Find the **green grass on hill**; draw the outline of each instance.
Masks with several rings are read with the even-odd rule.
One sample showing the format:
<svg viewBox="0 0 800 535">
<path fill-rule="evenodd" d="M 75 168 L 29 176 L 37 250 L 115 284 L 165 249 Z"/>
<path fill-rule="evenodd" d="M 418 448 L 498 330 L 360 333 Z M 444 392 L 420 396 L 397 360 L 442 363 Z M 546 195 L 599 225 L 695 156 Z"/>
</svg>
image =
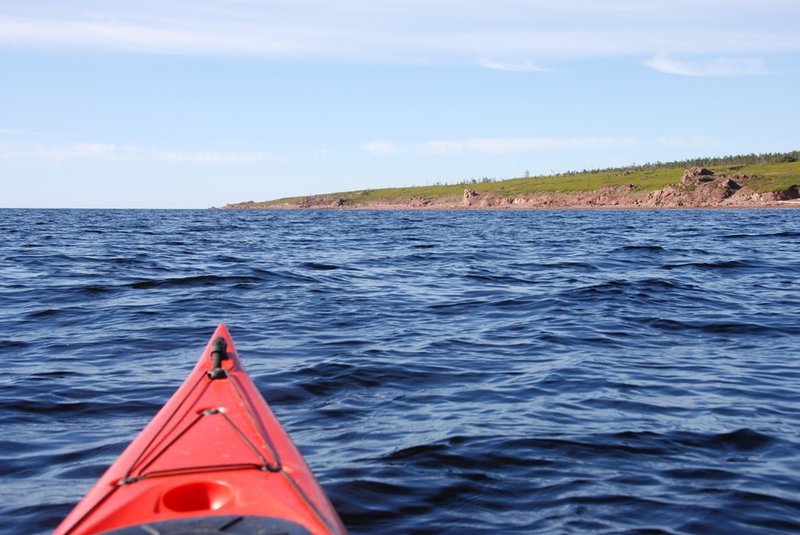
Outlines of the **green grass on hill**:
<svg viewBox="0 0 800 535">
<path fill-rule="evenodd" d="M 633 167 L 577 172 L 548 176 L 427 186 L 374 189 L 325 194 L 308 197 L 295 197 L 245 204 L 257 207 L 265 207 L 316 201 L 335 202 L 348 206 L 377 203 L 400 204 L 414 200 L 427 201 L 456 201 L 461 199 L 465 187 L 480 193 L 490 193 L 504 197 L 515 197 L 547 192 L 562 193 L 593 191 L 602 187 L 632 185 L 639 191 L 654 191 L 671 184 L 677 184 L 686 168 L 692 166 L 706 166 L 717 172 L 752 176 L 744 184 L 759 192 L 783 191 L 795 186 L 800 187 L 800 151 L 790 153 L 736 156 L 708 159 L 699 159 L 667 163 L 659 163 Z"/>
<path fill-rule="evenodd" d="M 735 173 L 742 174 L 753 175 L 755 179 L 748 185 L 759 192 L 785 191 L 794 186 L 800 187 L 800 161 L 788 162 L 746 165 L 736 170 Z"/>
</svg>

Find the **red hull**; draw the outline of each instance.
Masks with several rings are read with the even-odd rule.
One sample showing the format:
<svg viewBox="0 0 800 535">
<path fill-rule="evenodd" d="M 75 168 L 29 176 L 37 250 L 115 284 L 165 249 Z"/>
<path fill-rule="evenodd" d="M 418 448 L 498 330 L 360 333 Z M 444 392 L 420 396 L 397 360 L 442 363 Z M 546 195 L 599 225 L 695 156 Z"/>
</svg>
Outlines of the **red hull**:
<svg viewBox="0 0 800 535">
<path fill-rule="evenodd" d="M 218 523 L 222 520 L 274 523 L 286 521 L 313 534 L 345 534 L 345 528 L 294 445 L 243 369 L 225 325 L 219 325 L 191 374 L 153 419 L 110 467 L 83 499 L 56 529 L 55 535 L 100 533 L 137 525 L 179 521 L 201 523 L 206 519 Z"/>
</svg>

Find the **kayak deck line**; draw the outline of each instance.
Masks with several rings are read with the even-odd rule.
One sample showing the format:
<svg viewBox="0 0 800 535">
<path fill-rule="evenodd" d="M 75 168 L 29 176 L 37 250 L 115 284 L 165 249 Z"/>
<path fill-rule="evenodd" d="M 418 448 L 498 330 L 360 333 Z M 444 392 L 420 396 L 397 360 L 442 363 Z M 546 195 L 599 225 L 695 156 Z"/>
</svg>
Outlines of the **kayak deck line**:
<svg viewBox="0 0 800 535">
<path fill-rule="evenodd" d="M 262 471 L 277 472 L 281 470 L 279 462 L 272 464 L 259 453 L 257 449 L 241 431 L 237 429 L 235 423 L 225 416 L 224 411 L 224 406 L 219 408 L 208 409 L 200 413 L 197 417 L 188 427 L 195 425 L 202 417 L 217 415 L 222 415 L 226 422 L 231 425 L 240 437 L 244 441 L 250 446 L 254 453 L 263 459 L 263 463 L 259 464 L 204 465 L 179 469 L 145 472 L 146 468 L 156 460 L 160 453 L 153 454 L 153 458 L 146 465 L 142 467 L 138 475 L 127 475 L 118 482 L 117 486 L 120 486 L 134 483 L 146 478 L 161 477 L 167 477 L 175 475 L 182 475 L 205 471 L 216 471 L 246 469 L 257 469 Z M 172 444 L 166 444 L 161 451 L 166 450 Z"/>
<path fill-rule="evenodd" d="M 118 531 L 137 526 L 156 534 L 166 523 L 168 531 L 183 528 L 172 524 L 187 522 L 204 533 L 225 516 L 230 516 L 235 525 L 246 518 L 244 525 L 263 530 L 266 523 L 288 533 L 343 534 L 347 531 L 297 450 L 242 367 L 225 325 L 220 324 L 193 371 L 153 419 L 112 465 L 56 530 L 54 535 L 72 535 Z"/>
<path fill-rule="evenodd" d="M 253 414 L 247 409 L 248 417 L 253 426 L 259 433 L 263 447 L 269 451 L 270 455 L 274 461 L 270 462 L 226 414 L 227 409 L 223 407 L 215 407 L 203 410 L 197 414 L 195 418 L 167 443 L 161 446 L 154 443 L 159 436 L 155 436 L 128 470 L 124 479 L 141 479 L 145 477 L 156 477 L 145 472 L 156 460 L 203 418 L 209 416 L 221 415 L 239 437 L 262 462 L 251 466 L 271 472 L 281 471 L 281 467 L 277 454 L 270 444 L 262 429 L 258 426 Z M 250 409 L 244 401 L 240 390 L 236 382 L 232 380 L 231 386 L 245 408 Z M 193 390 L 204 380 L 201 376 L 193 389 Z M 137 469 L 137 466 L 149 457 L 151 458 Z M 165 433 L 164 439 L 169 436 L 170 430 Z M 134 471 L 138 471 L 138 475 L 134 476 L 131 475 Z M 230 378 L 226 371 L 224 378 Z M 192 466 L 183 470 L 193 470 Z M 178 413 L 172 413 L 174 417 Z M 149 449 L 153 445 L 153 450 Z M 204 467 L 195 467 L 199 469 Z"/>
</svg>

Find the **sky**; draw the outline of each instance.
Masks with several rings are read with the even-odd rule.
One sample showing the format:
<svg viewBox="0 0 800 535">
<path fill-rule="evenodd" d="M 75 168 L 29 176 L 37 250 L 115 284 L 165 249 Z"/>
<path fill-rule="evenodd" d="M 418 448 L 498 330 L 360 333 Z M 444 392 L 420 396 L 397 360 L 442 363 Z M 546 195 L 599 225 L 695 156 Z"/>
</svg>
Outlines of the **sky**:
<svg viewBox="0 0 800 535">
<path fill-rule="evenodd" d="M 0 4 L 0 207 L 107 208 L 205 208 L 233 202 L 382 187 L 451 183 L 487 177 L 497 179 L 708 156 L 800 150 L 800 2 L 792 0 L 246 0 L 3 0 Z"/>
</svg>

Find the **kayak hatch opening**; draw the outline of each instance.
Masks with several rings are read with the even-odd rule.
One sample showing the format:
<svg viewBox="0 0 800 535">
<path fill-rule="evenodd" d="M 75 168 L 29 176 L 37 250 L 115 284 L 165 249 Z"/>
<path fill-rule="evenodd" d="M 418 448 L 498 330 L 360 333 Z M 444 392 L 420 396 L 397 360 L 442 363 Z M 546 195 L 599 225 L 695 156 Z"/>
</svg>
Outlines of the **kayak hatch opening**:
<svg viewBox="0 0 800 535">
<path fill-rule="evenodd" d="M 162 495 L 162 503 L 165 508 L 177 512 L 187 512 L 217 510 L 229 503 L 234 495 L 234 490 L 229 484 L 218 481 L 200 481 L 185 484 L 171 489 Z"/>
<path fill-rule="evenodd" d="M 227 412 L 227 408 L 223 406 L 224 407 L 214 407 L 206 409 L 201 409 L 197 410 L 197 414 L 204 416 L 211 416 L 219 414 L 223 414 Z"/>
</svg>

